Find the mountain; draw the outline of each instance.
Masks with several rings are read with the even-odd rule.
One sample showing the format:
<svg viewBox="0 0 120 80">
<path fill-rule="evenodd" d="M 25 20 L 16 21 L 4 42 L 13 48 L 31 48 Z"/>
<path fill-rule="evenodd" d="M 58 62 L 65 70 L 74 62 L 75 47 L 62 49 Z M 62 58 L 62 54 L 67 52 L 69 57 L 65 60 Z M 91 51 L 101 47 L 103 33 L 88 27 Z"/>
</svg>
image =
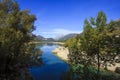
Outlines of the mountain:
<svg viewBox="0 0 120 80">
<path fill-rule="evenodd" d="M 41 41 L 43 42 L 52 42 L 56 41 L 52 38 L 45 38 L 45 39 Z"/>
<path fill-rule="evenodd" d="M 54 38 L 57 42 L 58 41 L 65 36 L 67 35 L 61 34 L 63 35 L 59 35 Z"/>
<path fill-rule="evenodd" d="M 34 39 L 36 41 L 41 41 L 45 39 L 43 36 L 40 35 L 36 36 L 35 34 Z"/>
<path fill-rule="evenodd" d="M 66 39 L 72 38 L 77 36 L 79 34 L 72 33 L 70 34 L 57 36 L 55 39 L 51 38 L 44 38 L 43 36 L 39 35 L 38 36 L 34 35 L 34 41 L 49 42 L 60 41 L 68 40 Z"/>
<path fill-rule="evenodd" d="M 43 36 L 39 35 L 38 36 L 34 36 L 34 40 L 36 41 L 47 42 L 53 42 L 56 41 L 52 38 L 44 38 Z"/>
<path fill-rule="evenodd" d="M 44 40 L 45 38 L 43 36 L 39 35 L 36 37 L 41 40 Z"/>
<path fill-rule="evenodd" d="M 76 37 L 78 34 L 73 33 L 69 34 L 60 36 L 58 36 L 54 39 L 57 41 L 62 41 L 66 40 L 70 38 Z"/>
</svg>

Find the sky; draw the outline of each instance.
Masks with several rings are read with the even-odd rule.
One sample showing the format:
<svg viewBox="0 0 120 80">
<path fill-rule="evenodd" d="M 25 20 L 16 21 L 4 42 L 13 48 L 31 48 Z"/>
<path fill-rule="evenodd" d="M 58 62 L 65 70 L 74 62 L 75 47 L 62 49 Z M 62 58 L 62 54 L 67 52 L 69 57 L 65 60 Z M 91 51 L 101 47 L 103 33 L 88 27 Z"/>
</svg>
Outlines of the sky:
<svg viewBox="0 0 120 80">
<path fill-rule="evenodd" d="M 37 20 L 36 20 L 34 25 L 36 26 L 36 30 L 32 33 L 36 35 L 41 35 L 47 38 L 51 37 L 54 38 L 54 37 L 71 33 L 81 33 L 83 30 L 83 26 L 85 18 L 90 19 L 90 17 L 96 17 L 98 12 L 101 11 L 102 11 L 106 14 L 108 22 L 112 20 L 116 20 L 120 18 L 120 0 L 17 0 L 18 3 L 21 9 L 22 10 L 29 9 L 31 14 L 37 15 L 36 16 Z"/>
</svg>

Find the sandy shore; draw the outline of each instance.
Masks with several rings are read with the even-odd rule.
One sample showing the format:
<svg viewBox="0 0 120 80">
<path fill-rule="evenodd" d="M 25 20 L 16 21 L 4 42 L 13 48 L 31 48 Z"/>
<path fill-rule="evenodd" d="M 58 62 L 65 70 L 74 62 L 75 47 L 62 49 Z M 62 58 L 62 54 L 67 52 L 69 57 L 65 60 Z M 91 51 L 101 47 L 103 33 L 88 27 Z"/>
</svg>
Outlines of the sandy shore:
<svg viewBox="0 0 120 80">
<path fill-rule="evenodd" d="M 52 52 L 63 60 L 68 61 L 68 56 L 67 56 L 69 53 L 68 48 L 66 48 L 62 46 L 59 46 L 52 51 Z M 116 65 L 114 66 L 108 66 L 108 70 L 115 71 L 116 67 L 120 67 L 120 63 L 116 63 Z"/>
<path fill-rule="evenodd" d="M 68 49 L 62 46 L 59 46 L 52 51 L 52 52 L 63 60 L 68 61 L 68 56 L 67 56 L 69 53 Z"/>
<path fill-rule="evenodd" d="M 116 67 L 120 67 L 120 63 L 116 63 L 116 65 L 114 66 L 110 66 L 106 67 L 109 69 L 107 70 L 115 71 Z"/>
</svg>

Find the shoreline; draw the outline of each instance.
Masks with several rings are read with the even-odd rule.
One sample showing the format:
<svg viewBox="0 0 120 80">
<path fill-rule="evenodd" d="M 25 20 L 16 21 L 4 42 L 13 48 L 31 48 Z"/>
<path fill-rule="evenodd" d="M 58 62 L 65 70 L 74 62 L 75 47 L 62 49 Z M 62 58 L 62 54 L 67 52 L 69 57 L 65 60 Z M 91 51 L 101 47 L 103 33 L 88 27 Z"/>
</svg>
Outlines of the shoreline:
<svg viewBox="0 0 120 80">
<path fill-rule="evenodd" d="M 62 60 L 66 62 L 68 62 L 68 56 L 67 56 L 69 53 L 68 48 L 66 48 L 63 46 L 59 46 L 53 50 L 52 53 L 58 57 Z M 118 63 L 117 62 L 115 66 L 107 66 L 108 70 L 113 71 L 114 72 L 117 67 L 120 67 L 120 64 Z"/>
<path fill-rule="evenodd" d="M 38 43 L 43 44 L 49 43 L 62 45 L 65 43 L 61 42 L 29 42 L 29 44 L 40 44 Z"/>
<path fill-rule="evenodd" d="M 64 46 L 59 46 L 53 50 L 52 53 L 56 55 L 58 57 L 66 62 L 68 61 L 68 56 L 69 52 L 67 47 L 66 49 Z"/>
</svg>

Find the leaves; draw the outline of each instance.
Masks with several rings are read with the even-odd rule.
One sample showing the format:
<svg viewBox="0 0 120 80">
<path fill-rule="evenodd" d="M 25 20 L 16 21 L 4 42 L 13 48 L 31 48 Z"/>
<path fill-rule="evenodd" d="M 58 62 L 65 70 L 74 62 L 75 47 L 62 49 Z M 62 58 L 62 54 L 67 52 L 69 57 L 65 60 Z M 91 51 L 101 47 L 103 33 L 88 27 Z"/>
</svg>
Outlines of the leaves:
<svg viewBox="0 0 120 80">
<path fill-rule="evenodd" d="M 82 33 L 77 37 L 74 39 L 73 39 L 66 41 L 66 43 L 69 49 L 69 57 L 70 63 L 74 65 L 78 65 L 81 64 L 85 66 L 83 67 L 88 67 L 93 66 L 98 67 L 97 70 L 97 77 L 99 77 L 100 71 L 100 67 L 107 69 L 107 66 L 110 65 L 114 65 L 115 63 L 119 63 L 120 61 L 118 58 L 120 58 L 120 26 L 120 20 L 116 21 L 111 21 L 111 22 L 107 24 L 107 18 L 104 12 L 99 12 L 96 19 L 92 17 L 91 16 L 90 21 L 86 19 L 85 18 L 84 24 L 84 28 L 83 33 Z M 85 68 L 85 72 L 86 70 L 89 74 L 89 70 L 88 72 Z M 77 74 L 80 75 L 82 74 Z M 85 73 L 84 75 L 86 75 Z M 73 69 L 74 71 L 74 68 Z"/>
<path fill-rule="evenodd" d="M 36 17 L 34 15 L 30 14 L 28 10 L 23 10 L 25 11 L 20 10 L 19 6 L 16 1 L 12 0 L 1 0 L 0 3 L 0 64 L 1 62 L 0 71 L 0 79 L 7 79 L 14 80 L 19 77 L 17 76 L 23 73 L 20 72 L 21 67 L 22 68 L 25 68 L 26 66 L 30 61 L 33 55 L 32 55 L 35 51 L 33 53 L 35 46 L 28 44 L 32 41 L 32 37 L 29 34 L 35 29 L 34 22 L 36 19 Z M 3 78 L 1 78 L 1 74 L 2 76 L 4 73 L 5 77 Z M 41 52 L 37 50 L 37 54 L 40 54 Z"/>
</svg>

